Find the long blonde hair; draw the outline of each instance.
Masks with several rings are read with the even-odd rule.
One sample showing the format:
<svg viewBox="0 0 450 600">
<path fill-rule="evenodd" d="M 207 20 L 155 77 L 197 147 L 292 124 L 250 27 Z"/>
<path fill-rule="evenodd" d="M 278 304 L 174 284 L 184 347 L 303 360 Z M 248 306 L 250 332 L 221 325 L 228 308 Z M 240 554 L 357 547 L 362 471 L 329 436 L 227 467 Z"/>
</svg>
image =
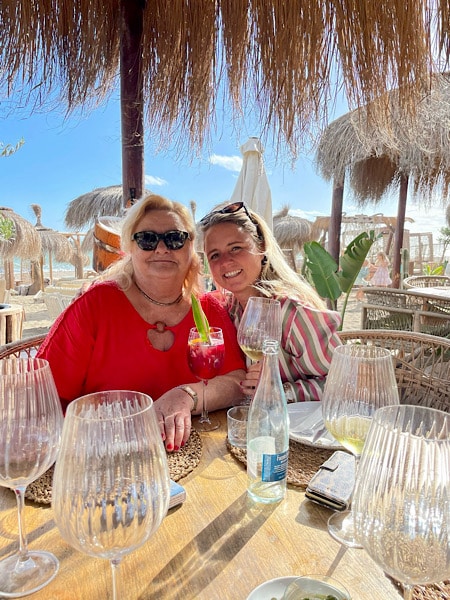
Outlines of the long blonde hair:
<svg viewBox="0 0 450 600">
<path fill-rule="evenodd" d="M 155 194 L 150 194 L 136 203 L 128 210 L 121 227 L 121 249 L 124 254 L 122 258 L 115 262 L 100 276 L 99 280 L 106 281 L 115 281 L 122 290 L 128 290 L 133 283 L 134 271 L 131 255 L 132 243 L 132 235 L 136 232 L 138 225 L 144 216 L 152 211 L 165 211 L 175 213 L 182 221 L 184 230 L 188 232 L 190 239 L 185 242 L 191 246 L 191 262 L 183 284 L 183 290 L 185 298 L 190 298 L 191 292 L 197 295 L 201 293 L 202 287 L 200 272 L 200 260 L 194 249 L 196 234 L 195 223 L 188 208 L 179 203 Z"/>
<path fill-rule="evenodd" d="M 287 296 L 298 300 L 314 308 L 321 309 L 326 309 L 324 301 L 304 278 L 293 270 L 287 262 L 280 247 L 264 219 L 248 208 L 231 213 L 214 212 L 226 207 L 227 203 L 222 203 L 216 207 L 200 222 L 199 227 L 203 235 L 213 226 L 222 223 L 233 223 L 252 237 L 259 251 L 263 256 L 262 267 L 259 279 L 253 283 L 253 288 L 265 296 Z"/>
</svg>

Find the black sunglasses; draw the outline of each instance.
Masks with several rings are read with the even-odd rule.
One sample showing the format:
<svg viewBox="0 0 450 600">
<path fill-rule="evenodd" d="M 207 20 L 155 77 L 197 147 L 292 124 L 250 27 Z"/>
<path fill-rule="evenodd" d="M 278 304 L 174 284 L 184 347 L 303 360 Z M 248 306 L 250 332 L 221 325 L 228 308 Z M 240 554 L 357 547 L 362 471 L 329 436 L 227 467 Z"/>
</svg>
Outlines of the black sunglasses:
<svg viewBox="0 0 450 600">
<path fill-rule="evenodd" d="M 158 245 L 159 241 L 163 241 L 166 246 L 169 250 L 177 250 L 183 248 L 187 239 L 190 239 L 190 235 L 188 232 L 177 230 L 173 230 L 162 233 L 158 233 L 153 231 L 143 231 L 137 232 L 132 236 L 132 240 L 136 241 L 137 244 L 141 250 L 148 251 L 154 251 Z"/>
<path fill-rule="evenodd" d="M 230 204 L 221 209 L 216 210 L 209 213 L 199 221 L 200 226 L 204 226 L 208 225 L 212 217 L 217 214 L 233 214 L 241 210 L 243 210 L 250 221 L 256 226 L 258 236 L 261 240 L 263 237 L 258 223 L 255 218 L 251 215 L 243 201 Z"/>
</svg>

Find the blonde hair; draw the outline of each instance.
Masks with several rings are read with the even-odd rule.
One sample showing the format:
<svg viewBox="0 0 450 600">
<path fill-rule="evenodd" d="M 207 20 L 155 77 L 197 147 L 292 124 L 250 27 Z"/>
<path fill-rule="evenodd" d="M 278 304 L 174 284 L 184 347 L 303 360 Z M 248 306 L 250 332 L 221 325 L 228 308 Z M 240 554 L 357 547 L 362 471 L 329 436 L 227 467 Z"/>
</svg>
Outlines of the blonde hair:
<svg viewBox="0 0 450 600">
<path fill-rule="evenodd" d="M 292 297 L 314 308 L 321 309 L 326 308 L 324 301 L 304 278 L 293 270 L 287 262 L 280 247 L 264 219 L 247 207 L 232 213 L 225 213 L 215 212 L 225 207 L 229 203 L 222 203 L 216 207 L 200 222 L 199 227 L 203 235 L 213 226 L 222 223 L 233 223 L 252 237 L 259 251 L 264 257 L 262 261 L 262 267 L 259 279 L 252 284 L 255 289 L 266 297 L 278 296 L 285 296 Z"/>
<path fill-rule="evenodd" d="M 132 236 L 137 230 L 138 225 L 144 216 L 152 211 L 166 211 L 176 214 L 182 221 L 183 229 L 189 233 L 189 239 L 185 242 L 191 246 L 191 262 L 183 284 L 184 297 L 190 297 L 191 292 L 197 295 L 202 292 L 200 259 L 194 249 L 196 234 L 195 223 L 188 208 L 179 203 L 155 194 L 150 194 L 139 201 L 128 210 L 122 223 L 121 232 L 121 249 L 125 255 L 115 262 L 100 276 L 99 280 L 106 281 L 115 281 L 122 290 L 128 290 L 133 283 L 134 271 L 131 255 L 133 241 Z"/>
</svg>

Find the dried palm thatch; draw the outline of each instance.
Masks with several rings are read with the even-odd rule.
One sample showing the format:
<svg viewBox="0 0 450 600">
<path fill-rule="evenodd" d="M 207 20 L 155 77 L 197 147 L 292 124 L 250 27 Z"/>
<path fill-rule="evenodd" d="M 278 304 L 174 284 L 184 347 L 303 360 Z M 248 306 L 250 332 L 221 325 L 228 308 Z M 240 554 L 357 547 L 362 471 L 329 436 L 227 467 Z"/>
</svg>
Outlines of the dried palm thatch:
<svg viewBox="0 0 450 600">
<path fill-rule="evenodd" d="M 388 89 L 400 87 L 402 105 L 409 106 L 410 95 L 426 88 L 433 59 L 438 55 L 446 65 L 449 61 L 450 12 L 447 0 L 385 0 L 381 4 L 368 0 L 290 0 L 197 0 L 193 2 L 173 0 L 168 11 L 166 0 L 35 0 L 2 0 L 0 7 L 0 83 L 9 93 L 21 91 L 39 106 L 48 99 L 57 100 L 52 93 L 58 90 L 69 108 L 97 103 L 113 91 L 119 70 L 121 32 L 125 6 L 134 4 L 142 8 L 142 48 L 138 72 L 143 82 L 147 123 L 151 132 L 164 145 L 176 139 L 179 144 L 202 145 L 214 120 L 214 109 L 219 101 L 230 102 L 238 118 L 245 107 L 252 107 L 263 132 L 270 129 L 280 145 L 286 143 L 294 155 L 313 121 L 326 119 L 327 104 L 343 85 L 350 103 L 366 104 Z"/>
<path fill-rule="evenodd" d="M 292 249 L 295 256 L 302 248 L 304 243 L 312 240 L 312 223 L 306 219 L 289 214 L 289 206 L 284 206 L 281 210 L 273 215 L 274 236 L 282 249 Z"/>
<path fill-rule="evenodd" d="M 101 188 L 97 188 L 76 198 L 70 202 L 66 211 L 65 219 L 65 223 L 68 228 L 75 230 L 82 230 L 93 225 L 97 217 L 106 216 L 122 216 L 124 211 L 123 204 L 123 191 L 121 185 L 116 185 Z"/>
<path fill-rule="evenodd" d="M 11 238 L 6 240 L 0 239 L 0 256 L 4 259 L 11 259 L 15 257 L 34 260 L 39 258 L 41 251 L 41 241 L 39 235 L 31 223 L 16 213 L 10 208 L 4 207 L 0 207 L 0 215 L 13 221 L 14 225 L 14 232 Z"/>
<path fill-rule="evenodd" d="M 42 209 L 40 205 L 36 204 L 31 204 L 31 207 L 36 216 L 36 222 L 35 227 L 41 239 L 42 252 L 48 254 L 57 261 L 74 263 L 75 248 L 65 235 L 55 230 L 43 226 L 41 221 Z"/>
<path fill-rule="evenodd" d="M 430 89 L 422 98 L 413 119 L 404 113 L 400 105 L 397 91 L 392 92 L 369 107 L 364 107 L 348 113 L 330 124 L 321 136 L 315 159 L 320 173 L 328 180 L 343 181 L 348 174 L 350 187 L 361 205 L 371 202 L 378 202 L 385 194 L 398 186 L 402 175 L 410 178 L 413 183 L 413 194 L 424 203 L 432 203 L 438 195 L 443 201 L 449 197 L 450 187 L 450 74 L 435 74 Z M 375 125 L 368 116 L 368 110 L 384 114 L 383 120 L 377 119 Z"/>
</svg>

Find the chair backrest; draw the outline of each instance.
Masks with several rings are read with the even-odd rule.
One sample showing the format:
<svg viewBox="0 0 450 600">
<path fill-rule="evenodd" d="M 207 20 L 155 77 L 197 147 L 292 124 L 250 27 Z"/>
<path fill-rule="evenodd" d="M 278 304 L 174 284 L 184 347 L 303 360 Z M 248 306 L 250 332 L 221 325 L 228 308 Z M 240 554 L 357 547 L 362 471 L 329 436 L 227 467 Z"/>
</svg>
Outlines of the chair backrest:
<svg viewBox="0 0 450 600">
<path fill-rule="evenodd" d="M 64 303 L 62 295 L 58 293 L 45 293 L 44 299 L 49 315 L 51 319 L 56 319 L 66 307 L 65 303 Z"/>
<path fill-rule="evenodd" d="M 42 335 L 35 336 L 6 344 L 0 347 L 0 359 L 8 358 L 9 356 L 24 357 L 34 357 L 47 334 L 40 334 Z"/>
<path fill-rule="evenodd" d="M 342 343 L 356 343 L 380 346 L 389 349 L 393 356 L 396 375 L 401 403 L 426 406 L 450 412 L 450 340 L 427 334 L 411 332 L 402 332 L 395 330 L 356 330 L 339 332 Z"/>
<path fill-rule="evenodd" d="M 408 277 L 403 280 L 403 285 L 405 289 L 417 287 L 423 288 L 430 287 L 446 287 L 450 286 L 450 277 L 446 276 L 430 275 L 428 276 L 424 275 L 422 276 L 418 275 Z"/>
</svg>

